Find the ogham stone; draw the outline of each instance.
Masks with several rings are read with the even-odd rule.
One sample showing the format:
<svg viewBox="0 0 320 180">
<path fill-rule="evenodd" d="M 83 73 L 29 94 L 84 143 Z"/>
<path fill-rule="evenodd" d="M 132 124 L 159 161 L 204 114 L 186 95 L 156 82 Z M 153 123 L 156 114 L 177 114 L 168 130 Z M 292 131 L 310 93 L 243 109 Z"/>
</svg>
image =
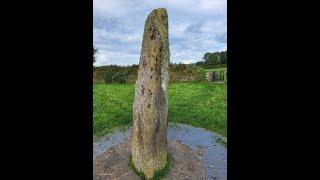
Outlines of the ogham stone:
<svg viewBox="0 0 320 180">
<path fill-rule="evenodd" d="M 138 77 L 135 86 L 135 97 L 133 107 L 133 126 L 131 152 L 132 157 L 132 161 L 136 169 L 144 173 L 147 179 L 153 177 L 154 173 L 164 167 L 166 163 L 168 150 L 167 139 L 167 127 L 168 123 L 167 118 L 168 114 L 167 87 L 169 78 L 168 73 L 170 53 L 169 51 L 168 32 L 168 18 L 166 9 L 162 8 L 154 10 L 149 14 L 145 23 L 143 39 L 139 65 Z"/>
</svg>

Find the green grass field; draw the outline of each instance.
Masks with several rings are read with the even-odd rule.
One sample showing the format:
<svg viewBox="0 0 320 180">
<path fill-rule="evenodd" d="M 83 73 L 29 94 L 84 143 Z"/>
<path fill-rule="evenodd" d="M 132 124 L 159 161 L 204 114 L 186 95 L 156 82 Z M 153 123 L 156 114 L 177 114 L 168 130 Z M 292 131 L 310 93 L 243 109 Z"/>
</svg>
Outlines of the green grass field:
<svg viewBox="0 0 320 180">
<path fill-rule="evenodd" d="M 220 134 L 226 137 L 227 133 L 227 88 L 226 84 L 202 83 L 170 83 L 168 89 L 169 112 L 168 117 L 169 122 L 173 122 L 187 124 L 207 129 Z M 93 84 L 93 127 L 94 137 L 100 137 L 106 134 L 116 127 L 121 127 L 132 124 L 132 108 L 134 97 L 134 83 L 128 84 Z"/>
</svg>

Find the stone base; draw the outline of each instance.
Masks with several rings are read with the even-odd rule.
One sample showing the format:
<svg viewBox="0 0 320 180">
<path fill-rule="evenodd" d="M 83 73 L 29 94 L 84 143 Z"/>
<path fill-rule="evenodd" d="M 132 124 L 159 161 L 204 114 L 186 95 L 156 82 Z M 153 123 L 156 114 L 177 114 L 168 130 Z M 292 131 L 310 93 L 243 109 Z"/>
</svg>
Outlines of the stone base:
<svg viewBox="0 0 320 180">
<path fill-rule="evenodd" d="M 105 152 L 101 155 L 96 158 L 93 162 L 93 179 L 96 180 L 139 180 L 140 178 L 130 169 L 128 165 L 129 161 L 129 157 L 131 149 L 131 141 L 127 141 L 120 144 L 110 148 Z M 206 178 L 204 163 L 201 161 L 193 150 L 177 141 L 169 141 L 168 145 L 169 147 L 169 152 L 171 156 L 171 167 L 169 173 L 165 179 L 170 180 L 189 180 L 202 180 Z"/>
</svg>

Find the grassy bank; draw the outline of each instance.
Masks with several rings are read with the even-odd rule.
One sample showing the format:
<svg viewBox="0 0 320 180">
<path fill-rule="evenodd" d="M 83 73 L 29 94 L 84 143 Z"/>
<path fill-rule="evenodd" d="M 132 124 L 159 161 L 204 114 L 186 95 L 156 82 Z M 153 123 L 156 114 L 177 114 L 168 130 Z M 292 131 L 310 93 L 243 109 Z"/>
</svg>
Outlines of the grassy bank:
<svg viewBox="0 0 320 180">
<path fill-rule="evenodd" d="M 168 88 L 169 113 L 168 118 L 169 122 L 173 122 L 186 124 L 190 124 L 194 126 L 201 127 L 213 131 L 226 137 L 227 131 L 227 88 L 226 84 L 202 83 L 171 83 Z M 93 84 L 93 121 L 93 131 L 95 137 L 99 137 L 109 132 L 113 128 L 132 124 L 132 108 L 134 97 L 134 83 L 126 84 Z"/>
</svg>

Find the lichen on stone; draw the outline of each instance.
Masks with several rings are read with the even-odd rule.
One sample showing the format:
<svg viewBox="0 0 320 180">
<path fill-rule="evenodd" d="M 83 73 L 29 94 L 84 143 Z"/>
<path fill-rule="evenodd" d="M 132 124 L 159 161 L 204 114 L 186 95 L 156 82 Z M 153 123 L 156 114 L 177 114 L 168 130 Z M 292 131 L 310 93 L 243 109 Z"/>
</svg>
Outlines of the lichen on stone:
<svg viewBox="0 0 320 180">
<path fill-rule="evenodd" d="M 168 75 L 170 56 L 168 36 L 168 27 L 167 12 L 163 7 L 152 11 L 148 16 L 145 25 L 139 66 L 138 77 L 135 88 L 135 98 L 133 106 L 133 122 L 132 149 L 132 160 L 138 170 L 144 172 L 148 178 L 155 174 L 153 173 L 163 167 L 166 162 L 167 150 L 167 119 L 168 111 L 166 94 L 169 79 Z"/>
</svg>

